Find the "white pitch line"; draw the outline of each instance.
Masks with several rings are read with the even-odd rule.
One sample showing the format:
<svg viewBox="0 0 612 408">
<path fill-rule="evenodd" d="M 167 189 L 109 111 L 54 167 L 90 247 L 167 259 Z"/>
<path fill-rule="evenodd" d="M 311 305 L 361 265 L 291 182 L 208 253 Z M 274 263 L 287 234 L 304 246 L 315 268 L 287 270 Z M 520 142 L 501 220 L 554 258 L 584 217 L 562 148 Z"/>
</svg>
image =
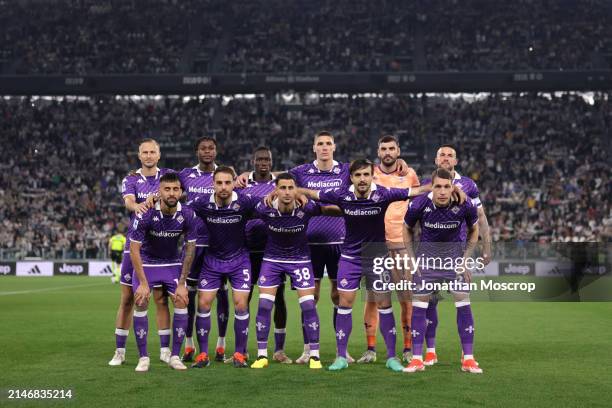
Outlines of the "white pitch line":
<svg viewBox="0 0 612 408">
<path fill-rule="evenodd" d="M 107 285 L 107 283 L 97 283 L 95 284 L 75 285 L 46 288 L 29 290 L 19 291 L 4 292 L 0 292 L 0 296 L 5 296 L 23 294 L 42 292 L 67 289 L 89 287 Z"/>
</svg>

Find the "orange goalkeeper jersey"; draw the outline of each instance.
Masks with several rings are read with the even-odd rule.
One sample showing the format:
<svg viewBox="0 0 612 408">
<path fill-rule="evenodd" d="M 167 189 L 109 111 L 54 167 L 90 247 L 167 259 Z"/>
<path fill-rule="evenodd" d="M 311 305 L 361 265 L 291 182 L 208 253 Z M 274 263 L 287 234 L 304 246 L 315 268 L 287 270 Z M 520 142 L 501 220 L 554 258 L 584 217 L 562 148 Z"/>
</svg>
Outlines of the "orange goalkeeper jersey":
<svg viewBox="0 0 612 408">
<path fill-rule="evenodd" d="M 405 201 L 395 202 L 389 205 L 385 215 L 385 225 L 386 241 L 396 243 L 403 243 L 403 236 L 402 232 L 405 214 L 408 207 L 408 200 Z M 408 174 L 405 176 L 399 176 L 397 172 L 389 173 L 383 172 L 377 164 L 374 171 L 374 182 L 388 188 L 405 188 L 416 187 L 420 185 L 419 180 L 414 169 L 408 167 Z"/>
</svg>

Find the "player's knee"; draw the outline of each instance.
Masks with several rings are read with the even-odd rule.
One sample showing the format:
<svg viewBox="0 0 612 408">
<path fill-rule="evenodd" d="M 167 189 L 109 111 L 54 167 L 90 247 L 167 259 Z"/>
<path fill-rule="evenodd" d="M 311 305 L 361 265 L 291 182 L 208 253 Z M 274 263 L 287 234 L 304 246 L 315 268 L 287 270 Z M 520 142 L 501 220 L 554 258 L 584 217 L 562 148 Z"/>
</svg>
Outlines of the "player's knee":
<svg viewBox="0 0 612 408">
<path fill-rule="evenodd" d="M 304 312 L 308 312 L 313 310 L 316 308 L 315 303 L 315 296 L 313 295 L 304 295 L 298 299 L 300 306 L 301 310 Z"/>
<path fill-rule="evenodd" d="M 176 309 L 186 309 L 187 307 L 187 303 L 177 298 L 174 302 L 174 305 L 175 311 L 176 313 Z"/>
<path fill-rule="evenodd" d="M 243 298 L 245 299 L 236 299 L 234 302 L 234 307 L 237 312 L 239 311 L 241 312 L 248 311 L 248 297 Z"/>
<path fill-rule="evenodd" d="M 134 305 L 134 299 L 133 295 L 128 295 L 130 296 L 122 296 L 121 299 L 120 303 L 120 307 L 122 307 L 124 311 L 128 311 L 132 309 Z"/>
</svg>

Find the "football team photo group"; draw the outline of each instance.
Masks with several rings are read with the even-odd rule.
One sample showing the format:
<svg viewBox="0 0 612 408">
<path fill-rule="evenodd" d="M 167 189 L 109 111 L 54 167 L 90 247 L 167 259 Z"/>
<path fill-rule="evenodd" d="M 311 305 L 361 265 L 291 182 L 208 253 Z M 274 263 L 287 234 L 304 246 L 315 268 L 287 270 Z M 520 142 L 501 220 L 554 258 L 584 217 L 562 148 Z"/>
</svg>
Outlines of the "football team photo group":
<svg viewBox="0 0 612 408">
<path fill-rule="evenodd" d="M 365 158 L 342 164 L 334 160 L 335 143 L 333 134 L 321 130 L 313 138 L 314 161 L 283 172 L 273 172 L 273 152 L 264 146 L 253 151 L 252 171 L 237 175 L 233 167 L 216 164 L 217 141 L 209 136 L 198 139 L 194 146 L 198 165 L 178 171 L 157 167 L 162 154 L 158 142 L 144 138 L 137 148 L 141 166 L 122 181 L 122 197 L 131 217 L 124 247 L 115 249 L 116 270 L 121 284 L 121 297 L 116 322 L 116 351 L 108 365 L 121 366 L 126 360 L 126 341 L 132 329 L 139 357 L 136 372 L 147 372 L 151 366 L 147 342 L 150 333 L 148 317 L 149 304 L 154 302 L 160 346 L 159 359 L 173 369 L 206 368 L 215 363 L 229 363 L 238 368 L 263 369 L 273 362 L 284 364 L 303 364 L 314 370 L 324 368 L 319 353 L 320 319 L 316 305 L 321 295 L 321 280 L 328 276 L 333 307 L 332 321 L 336 339 L 336 358 L 326 369 L 336 371 L 347 369 L 351 363 L 376 363 L 376 331 L 378 326 L 386 349 L 386 367 L 394 372 L 414 373 L 436 364 L 437 293 L 420 290 L 396 292 L 365 289 L 367 300 L 363 316 L 368 346 L 357 361 L 346 352 L 353 329 L 353 304 L 372 264 L 371 247 L 382 244 L 389 257 L 402 255 L 414 257 L 415 240 L 430 257 L 470 258 L 481 237 L 484 263 L 491 261 L 491 245 L 487 221 L 475 182 L 457 173 L 457 150 L 449 144 L 438 147 L 435 172 L 422 179 L 400 157 L 400 143 L 394 135 L 383 135 L 377 143 L 378 165 Z M 466 373 L 483 373 L 474 356 L 474 319 L 470 304 L 469 290 L 452 292 L 456 307 L 457 326 L 462 352 L 457 368 Z M 471 271 L 440 267 L 421 270 L 394 269 L 390 276 L 415 281 L 470 282 Z M 286 319 L 301 319 L 304 350 L 294 361 L 285 353 Z M 301 316 L 287 316 L 285 291 L 296 291 Z M 218 331 L 216 346 L 210 347 L 209 340 L 215 302 Z M 252 308 L 255 313 L 256 347 L 249 348 L 249 326 Z M 397 330 L 392 300 L 397 296 L 402 327 Z M 233 321 L 234 345 L 225 344 L 229 321 Z M 269 358 L 268 338 L 274 324 L 274 351 Z M 403 338 L 403 347 L 398 358 L 397 341 L 398 331 Z M 435 243 L 456 243 L 442 249 Z M 230 319 L 230 292 L 234 319 Z M 174 309 L 170 315 L 168 298 Z"/>
</svg>

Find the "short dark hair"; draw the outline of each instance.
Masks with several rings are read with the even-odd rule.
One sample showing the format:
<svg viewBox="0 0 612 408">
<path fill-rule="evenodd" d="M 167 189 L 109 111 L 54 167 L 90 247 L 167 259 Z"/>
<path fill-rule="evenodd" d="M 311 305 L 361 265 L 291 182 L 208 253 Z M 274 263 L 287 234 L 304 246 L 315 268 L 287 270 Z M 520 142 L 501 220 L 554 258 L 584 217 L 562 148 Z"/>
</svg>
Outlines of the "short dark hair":
<svg viewBox="0 0 612 408">
<path fill-rule="evenodd" d="M 395 142 L 395 143 L 399 148 L 399 140 L 393 135 L 387 134 L 389 135 L 384 135 L 378 139 L 378 146 L 379 146 L 383 143 Z"/>
<path fill-rule="evenodd" d="M 208 136 L 205 136 L 201 137 L 195 142 L 194 149 L 196 151 L 198 150 L 201 143 L 205 141 L 209 141 L 213 143 L 215 146 L 216 149 L 218 147 L 217 142 L 215 138 Z"/>
<path fill-rule="evenodd" d="M 451 180 L 453 179 L 451 173 L 447 170 L 443 168 L 438 168 L 432 173 L 431 177 L 432 185 L 434 181 L 434 178 L 439 178 Z"/>
<path fill-rule="evenodd" d="M 178 182 L 180 185 L 180 180 L 177 174 L 173 172 L 171 172 L 163 175 L 159 180 L 160 184 L 165 182 L 166 183 L 173 183 Z"/>
<path fill-rule="evenodd" d="M 351 162 L 349 170 L 351 175 L 356 171 L 365 167 L 370 167 L 370 168 L 373 173 L 374 169 L 374 163 L 367 159 L 358 159 Z"/>
<path fill-rule="evenodd" d="M 285 172 L 278 175 L 275 180 L 275 184 L 278 185 L 279 181 L 282 180 L 291 180 L 295 182 L 297 185 L 295 177 L 291 174 L 287 172 Z"/>
<path fill-rule="evenodd" d="M 315 134 L 314 140 L 316 143 L 316 140 L 320 137 L 325 136 L 330 137 L 333 141 L 334 139 L 334 137 L 331 132 L 324 130 L 322 131 L 320 131 Z"/>
<path fill-rule="evenodd" d="M 236 177 L 236 173 L 232 167 L 226 166 L 219 166 L 214 170 L 213 175 L 213 180 L 218 173 L 224 173 L 229 174 L 234 178 Z"/>
<path fill-rule="evenodd" d="M 272 153 L 271 149 L 265 146 L 259 146 L 253 151 L 253 155 L 254 155 L 258 152 L 262 151 L 266 151 L 270 153 L 271 156 L 272 154 Z"/>
<path fill-rule="evenodd" d="M 457 150 L 455 146 L 451 144 L 441 144 L 443 145 L 439 146 L 438 150 L 442 148 L 450 148 L 454 150 L 456 153 L 457 151 Z"/>
</svg>

